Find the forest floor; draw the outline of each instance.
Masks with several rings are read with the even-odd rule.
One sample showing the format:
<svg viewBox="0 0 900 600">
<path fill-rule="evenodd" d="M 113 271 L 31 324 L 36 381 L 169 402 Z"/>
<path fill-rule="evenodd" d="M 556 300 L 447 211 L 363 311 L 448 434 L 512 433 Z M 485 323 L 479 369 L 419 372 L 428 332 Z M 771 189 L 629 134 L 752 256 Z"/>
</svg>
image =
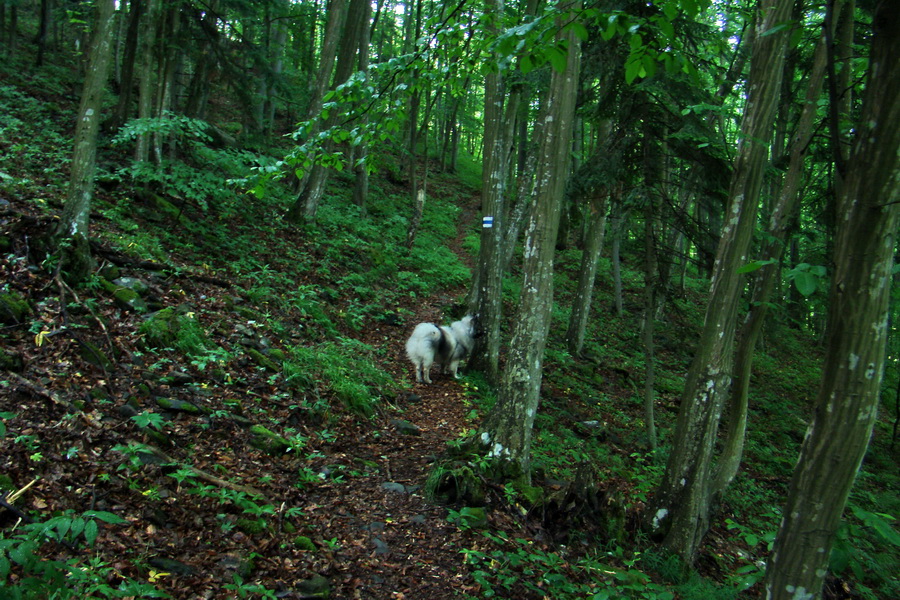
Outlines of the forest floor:
<svg viewBox="0 0 900 600">
<path fill-rule="evenodd" d="M 27 487 L 14 505 L 37 518 L 95 510 L 109 511 L 128 523 L 102 526 L 94 548 L 57 546 L 48 552 L 60 560 L 85 561 L 94 554 L 113 567 L 102 575 L 113 586 L 120 576 L 149 581 L 176 598 L 227 598 L 253 591 L 256 583 L 284 598 L 317 597 L 326 582 L 332 598 L 453 598 L 471 591 L 462 550 L 479 548 L 480 534 L 447 522 L 447 508 L 426 501 L 423 488 L 434 459 L 471 424 L 462 383 L 445 375 L 434 375 L 434 385 L 416 385 L 381 408 L 370 421 L 349 413 L 311 414 L 274 396 L 271 374 L 250 364 L 227 385 L 207 376 L 207 372 L 171 359 L 154 364 L 139 342 L 140 314 L 120 309 L 101 294 L 92 300 L 27 263 L 27 239 L 49 225 L 44 217 L 15 209 L 2 215 L 2 232 L 11 237 L 13 252 L 0 260 L 0 277 L 35 306 L 43 334 L 14 324 L 6 326 L 7 354 L 22 357 L 23 367 L 3 378 L 0 405 L 8 431 L 0 440 L 0 469 L 8 492 Z M 136 266 L 129 269 L 127 257 L 111 257 L 122 264 L 123 274 L 148 279 L 159 304 L 194 308 L 221 347 L 235 346 L 239 320 L 228 297 L 232 282 L 188 275 L 160 277 Z M 412 369 L 402 353 L 405 339 L 415 321 L 441 321 L 441 307 L 458 299 L 461 289 L 405 307 L 415 315 L 402 325 L 374 323 L 360 339 L 383 352 L 380 366 L 400 381 L 412 379 Z M 245 422 L 230 418 L 236 399 L 250 416 L 250 405 L 258 405 L 268 427 L 291 425 L 304 434 L 304 451 L 272 456 L 252 446 Z M 491 529 L 517 531 L 523 528 L 509 512 L 488 511 Z M 144 410 L 160 412 L 166 421 L 159 427 L 138 428 L 131 417 Z M 161 397 L 183 401 L 203 409 L 161 411 L 153 402 Z M 86 350 L 90 344 L 117 358 L 98 364 Z M 198 469 L 185 483 L 171 461 Z M 0 528 L 13 527 L 17 515 L 0 509 Z M 303 325 L 285 313 L 278 317 L 299 332 Z M 255 510 L 260 517 L 257 530 L 243 518 Z M 253 498 L 246 487 L 263 494 Z"/>
</svg>

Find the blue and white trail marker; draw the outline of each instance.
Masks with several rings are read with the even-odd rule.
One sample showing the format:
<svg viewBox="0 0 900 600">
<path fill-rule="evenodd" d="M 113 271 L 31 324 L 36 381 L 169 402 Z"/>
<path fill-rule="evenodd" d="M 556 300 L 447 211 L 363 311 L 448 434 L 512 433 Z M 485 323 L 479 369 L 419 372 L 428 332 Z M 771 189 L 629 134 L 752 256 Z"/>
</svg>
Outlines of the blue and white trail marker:
<svg viewBox="0 0 900 600">
<path fill-rule="evenodd" d="M 483 228 L 492 228 L 493 226 L 493 216 L 484 216 L 483 219 Z"/>
</svg>

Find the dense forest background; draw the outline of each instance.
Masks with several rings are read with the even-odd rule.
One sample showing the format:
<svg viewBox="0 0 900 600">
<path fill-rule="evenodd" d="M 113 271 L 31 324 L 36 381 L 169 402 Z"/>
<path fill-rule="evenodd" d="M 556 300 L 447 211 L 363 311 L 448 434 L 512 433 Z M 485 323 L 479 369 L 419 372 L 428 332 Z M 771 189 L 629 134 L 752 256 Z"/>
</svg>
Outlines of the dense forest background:
<svg viewBox="0 0 900 600">
<path fill-rule="evenodd" d="M 888 0 L 470 2 L 151 0 L 72 2 L 0 0 L 0 545 L 0 586 L 4 598 L 477 598 L 894 598 L 900 595 L 898 450 L 900 359 L 897 241 L 900 193 L 900 13 Z M 464 377 L 416 385 L 402 346 L 416 322 L 446 322 L 476 313 L 478 332 Z"/>
</svg>

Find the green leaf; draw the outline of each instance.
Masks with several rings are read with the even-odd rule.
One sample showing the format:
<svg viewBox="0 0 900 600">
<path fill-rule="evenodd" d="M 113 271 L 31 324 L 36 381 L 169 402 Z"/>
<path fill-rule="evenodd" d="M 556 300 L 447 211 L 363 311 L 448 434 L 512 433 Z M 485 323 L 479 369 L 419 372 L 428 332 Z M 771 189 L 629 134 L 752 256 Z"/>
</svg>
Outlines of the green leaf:
<svg viewBox="0 0 900 600">
<path fill-rule="evenodd" d="M 792 22 L 785 22 L 783 23 L 777 24 L 768 30 L 762 33 L 759 37 L 764 37 L 770 35 L 776 34 L 789 28 L 792 26 Z"/>
<path fill-rule="evenodd" d="M 98 535 L 99 529 L 96 521 L 92 519 L 87 522 L 84 529 L 84 536 L 86 541 L 89 546 L 93 546 L 96 539 Z"/>
<path fill-rule="evenodd" d="M 587 41 L 589 37 L 588 31 L 584 24 L 578 21 L 574 21 L 571 26 L 573 29 L 576 36 L 582 41 Z"/>
<path fill-rule="evenodd" d="M 109 524 L 128 524 L 127 520 L 113 513 L 106 511 L 88 511 L 84 513 L 85 517 L 102 521 Z"/>
<path fill-rule="evenodd" d="M 741 267 L 736 271 L 741 274 L 753 272 L 767 265 L 773 264 L 777 261 L 771 259 L 767 260 L 762 260 L 752 261 Z"/>
<path fill-rule="evenodd" d="M 567 65 L 568 53 L 556 46 L 548 48 L 548 58 L 553 68 L 559 73 L 565 73 Z"/>
<path fill-rule="evenodd" d="M 818 286 L 818 277 L 811 273 L 803 271 L 795 273 L 793 278 L 796 289 L 805 297 L 811 296 L 816 290 Z"/>
<path fill-rule="evenodd" d="M 532 60 L 531 55 L 523 55 L 520 60 L 519 67 L 520 71 L 524 74 L 528 74 L 532 71 L 534 67 L 534 63 Z"/>
<path fill-rule="evenodd" d="M 640 61 L 628 61 L 625 66 L 625 77 L 626 83 L 631 84 L 637 77 L 640 73 L 642 71 L 643 67 Z"/>
</svg>

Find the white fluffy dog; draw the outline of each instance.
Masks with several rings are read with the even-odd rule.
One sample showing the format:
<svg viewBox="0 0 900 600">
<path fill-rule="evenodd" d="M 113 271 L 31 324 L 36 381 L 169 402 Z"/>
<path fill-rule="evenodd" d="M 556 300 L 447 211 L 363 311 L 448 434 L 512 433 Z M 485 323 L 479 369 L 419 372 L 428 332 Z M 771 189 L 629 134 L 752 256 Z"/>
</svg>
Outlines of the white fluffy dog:
<svg viewBox="0 0 900 600">
<path fill-rule="evenodd" d="M 468 356 L 473 347 L 475 334 L 475 317 L 470 315 L 448 326 L 440 326 L 430 323 L 421 323 L 416 326 L 411 336 L 406 343 L 406 353 L 416 370 L 416 382 L 431 384 L 430 370 L 434 362 L 442 364 L 442 372 L 449 370 L 456 379 L 459 362 Z"/>
</svg>

